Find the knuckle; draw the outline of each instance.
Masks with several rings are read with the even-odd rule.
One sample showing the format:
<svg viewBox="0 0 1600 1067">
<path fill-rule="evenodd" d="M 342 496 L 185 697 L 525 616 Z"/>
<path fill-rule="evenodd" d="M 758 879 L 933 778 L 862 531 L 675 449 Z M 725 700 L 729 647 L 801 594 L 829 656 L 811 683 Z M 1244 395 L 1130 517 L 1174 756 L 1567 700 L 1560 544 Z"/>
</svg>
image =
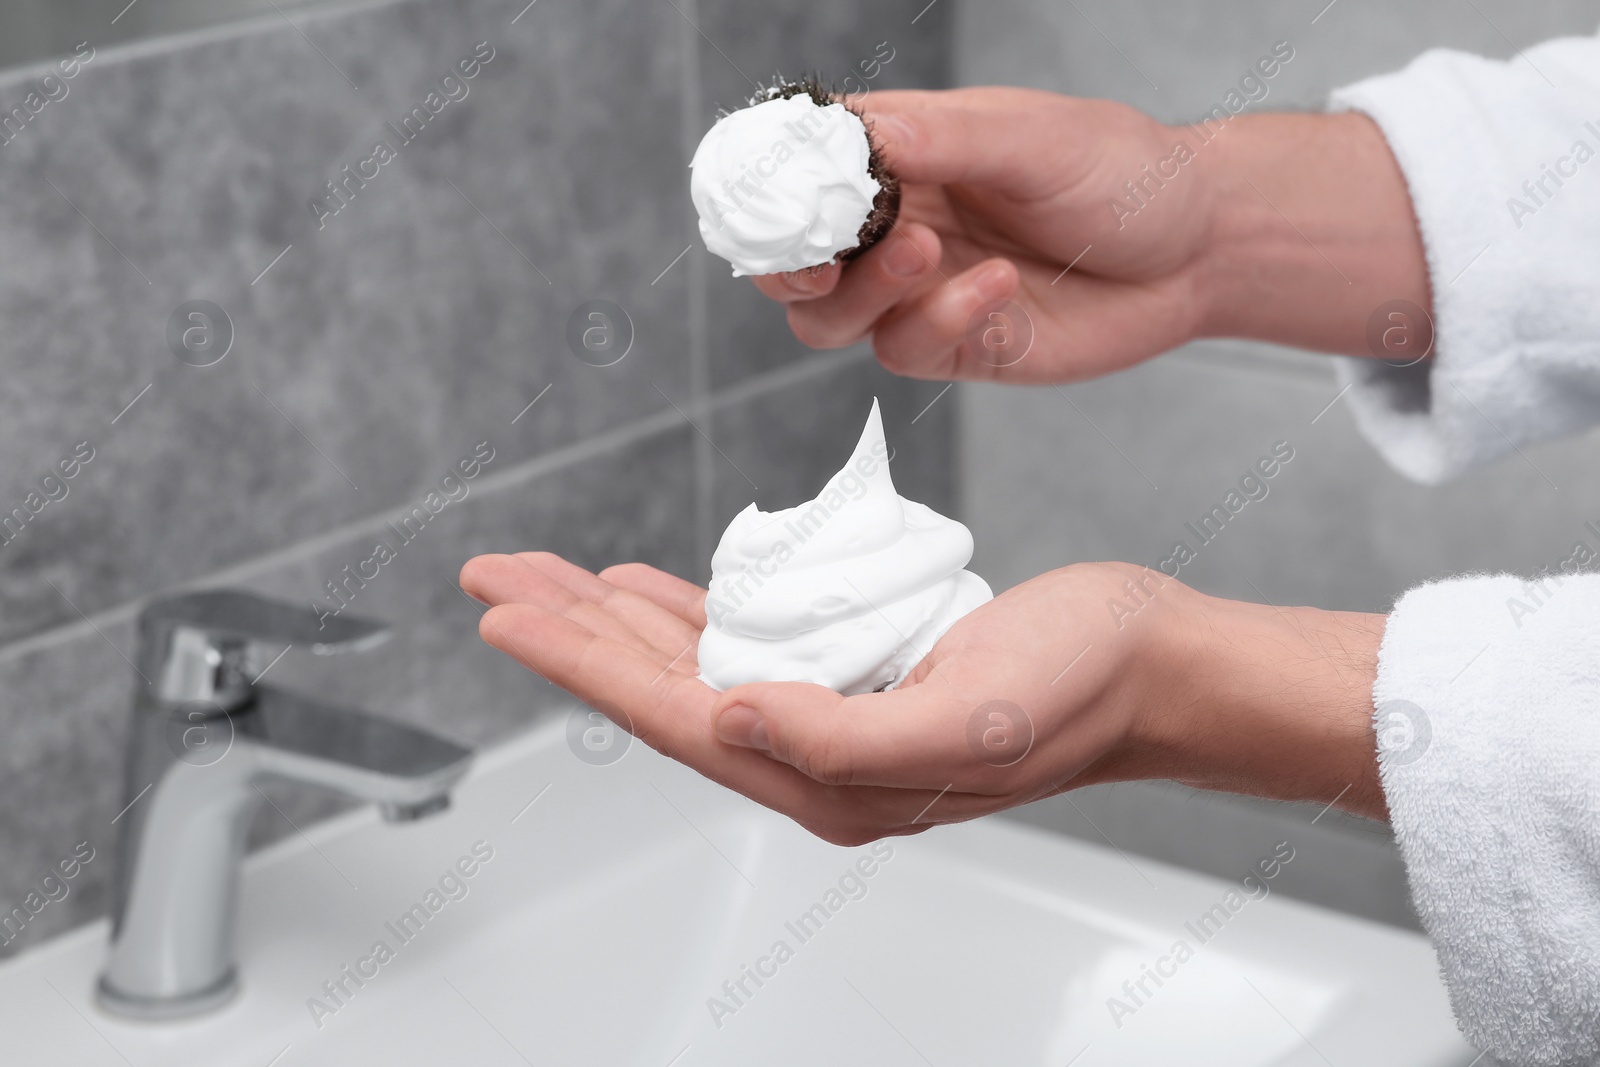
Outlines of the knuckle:
<svg viewBox="0 0 1600 1067">
<path fill-rule="evenodd" d="M 837 743 L 837 739 L 831 734 L 825 734 L 817 741 L 800 741 L 792 747 L 790 762 L 806 776 L 824 785 L 845 786 L 853 784 L 855 773 L 854 761 L 848 748 Z"/>
<path fill-rule="evenodd" d="M 800 342 L 808 347 L 818 349 L 830 349 L 839 347 L 846 342 L 839 340 L 838 331 L 819 319 L 814 309 L 791 305 L 787 313 L 787 320 L 792 333 Z"/>
<path fill-rule="evenodd" d="M 887 370 L 893 373 L 904 374 L 912 369 L 912 362 L 904 350 L 893 345 L 882 330 L 874 332 L 872 339 L 872 346 L 875 358 Z"/>
</svg>

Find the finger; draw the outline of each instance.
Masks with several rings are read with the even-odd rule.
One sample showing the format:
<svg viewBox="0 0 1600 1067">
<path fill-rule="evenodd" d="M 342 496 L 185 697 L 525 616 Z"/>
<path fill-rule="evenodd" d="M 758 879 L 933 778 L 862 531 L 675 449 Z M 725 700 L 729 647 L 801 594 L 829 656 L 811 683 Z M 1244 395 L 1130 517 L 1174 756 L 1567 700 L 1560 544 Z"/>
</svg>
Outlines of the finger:
<svg viewBox="0 0 1600 1067">
<path fill-rule="evenodd" d="M 648 599 L 681 618 L 697 630 L 703 629 L 707 621 L 704 604 L 707 596 L 706 589 L 643 563 L 627 563 L 612 566 L 601 572 L 600 577 L 621 589 L 625 589 Z"/>
<path fill-rule="evenodd" d="M 627 731 L 666 756 L 678 760 L 714 780 L 801 821 L 834 824 L 840 822 L 839 799 L 822 786 L 789 767 L 752 750 L 722 744 L 712 733 L 710 711 L 717 694 L 696 678 L 664 671 L 664 659 L 600 636 L 571 619 L 530 604 L 511 603 L 491 608 L 481 619 L 480 634 L 485 641 L 612 718 Z"/>
<path fill-rule="evenodd" d="M 577 595 L 569 588 L 517 556 L 489 555 L 472 560 L 463 570 L 463 584 L 479 594 L 479 598 L 491 604 L 528 603 L 572 618 L 599 635 L 646 650 L 663 651 L 669 656 L 679 653 L 690 639 L 683 631 L 689 628 L 657 607 L 636 597 L 661 619 L 630 617 L 628 612 L 606 609 Z M 668 620 L 672 628 L 667 630 L 660 620 Z"/>
<path fill-rule="evenodd" d="M 485 641 L 594 707 L 614 717 L 633 734 L 675 757 L 706 747 L 699 735 L 710 734 L 704 723 L 715 693 L 695 678 L 667 671 L 668 657 L 659 651 L 647 651 L 598 635 L 581 622 L 532 604 L 512 603 L 491 608 L 481 619 L 480 634 Z"/>
<path fill-rule="evenodd" d="M 702 626 L 691 625 L 680 615 L 634 592 L 622 589 L 551 552 L 519 553 L 515 559 L 531 571 L 559 583 L 580 599 L 613 616 L 650 644 L 674 657 L 675 666 L 693 673 L 697 665 L 696 652 Z"/>
<path fill-rule="evenodd" d="M 836 260 L 819 266 L 788 272 L 766 275 L 752 276 L 752 280 L 759 291 L 781 303 L 788 303 L 813 299 L 831 292 L 838 282 L 843 269 L 842 265 Z"/>
<path fill-rule="evenodd" d="M 481 555 L 470 560 L 463 566 L 460 577 L 462 588 L 479 600 L 491 606 L 499 603 L 540 599 L 558 590 L 569 597 L 574 595 L 548 577 L 529 567 L 514 555 L 497 553 Z"/>
<path fill-rule="evenodd" d="M 1030 191 L 1039 164 L 1035 156 L 1042 138 L 1051 131 L 1040 131 L 1037 113 L 1026 107 L 985 105 L 980 95 L 931 92 L 875 93 L 865 101 L 863 109 L 875 145 L 882 151 L 889 171 L 904 182 L 932 184 L 976 184 L 1019 194 Z"/>
<path fill-rule="evenodd" d="M 788 322 L 796 337 L 812 348 L 827 349 L 846 347 L 864 338 L 881 316 L 916 287 L 924 284 L 938 267 L 942 250 L 938 235 L 927 226 L 907 222 L 851 264 L 839 285 L 829 294 L 789 305 Z"/>
<path fill-rule="evenodd" d="M 859 845 L 887 835 L 914 833 L 940 823 L 966 820 L 997 810 L 996 798 L 948 789 L 849 788 L 825 785 L 757 751 L 720 742 L 712 730 L 711 710 L 717 695 L 694 678 L 661 674 L 661 659 L 600 637 L 569 618 L 527 604 L 505 604 L 487 611 L 479 627 L 485 641 L 612 718 L 629 733 L 663 754 L 687 765 L 707 777 L 795 820 L 809 831 L 838 845 Z"/>
<path fill-rule="evenodd" d="M 928 684 L 846 698 L 824 687 L 805 683 L 756 683 L 733 688 L 717 698 L 713 712 L 717 736 L 728 744 L 763 751 L 819 782 L 832 785 L 869 786 L 989 793 L 1005 791 L 995 765 L 983 761 L 967 742 L 967 722 L 974 710 L 944 687 Z"/>
<path fill-rule="evenodd" d="M 988 380 L 1003 377 L 1004 357 L 989 363 L 972 352 L 968 334 L 984 307 L 1008 301 L 1018 290 L 1020 276 L 1017 267 L 1005 259 L 988 259 L 952 278 L 948 284 L 934 286 L 915 300 L 903 304 L 880 320 L 871 337 L 875 354 L 884 367 L 905 377 Z"/>
<path fill-rule="evenodd" d="M 610 588 L 598 576 L 552 552 L 542 551 L 529 551 L 514 554 L 513 558 L 522 565 L 568 588 L 573 594 L 595 602 L 603 601 Z"/>
<path fill-rule="evenodd" d="M 561 611 L 579 600 L 575 593 L 515 556 L 506 554 L 486 554 L 470 560 L 463 568 L 460 576 L 463 589 L 481 601 L 491 606 L 503 603 L 520 602 L 537 603 L 552 611 Z"/>
</svg>

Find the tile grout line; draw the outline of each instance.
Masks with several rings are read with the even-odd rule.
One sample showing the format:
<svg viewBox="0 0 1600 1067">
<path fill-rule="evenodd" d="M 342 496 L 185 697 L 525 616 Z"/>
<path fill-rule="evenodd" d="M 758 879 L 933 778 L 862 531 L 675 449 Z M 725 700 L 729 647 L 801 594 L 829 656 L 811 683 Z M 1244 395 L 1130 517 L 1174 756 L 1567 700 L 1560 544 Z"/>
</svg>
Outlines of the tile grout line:
<svg viewBox="0 0 1600 1067">
<path fill-rule="evenodd" d="M 43 649 L 93 634 L 94 626 L 110 626 L 132 619 L 148 597 L 185 590 L 207 588 L 244 581 L 384 527 L 384 523 L 410 512 L 404 503 L 344 523 L 332 529 L 268 553 L 243 560 L 193 578 L 161 587 L 151 593 L 0 645 L 0 666 Z M 489 495 L 564 470 L 684 426 L 682 416 L 670 407 L 570 445 L 532 457 L 508 469 L 483 475 L 475 484 L 476 491 Z M 716 412 L 871 357 L 865 350 L 848 349 L 820 354 L 776 371 L 764 373 L 708 396 L 699 407 L 699 414 Z"/>
<path fill-rule="evenodd" d="M 100 68 L 104 57 L 110 60 L 105 66 L 124 64 L 171 53 L 175 50 L 219 42 L 229 42 L 277 32 L 288 32 L 281 18 L 269 8 L 266 13 L 251 13 L 216 23 L 156 35 L 115 41 L 97 47 L 94 66 Z M 343 0 L 325 10 L 299 8 L 295 15 L 309 22 L 317 19 L 338 18 L 391 6 L 395 0 Z M 7 79 L 34 80 L 54 71 L 59 56 L 6 67 L 4 72 Z"/>
</svg>

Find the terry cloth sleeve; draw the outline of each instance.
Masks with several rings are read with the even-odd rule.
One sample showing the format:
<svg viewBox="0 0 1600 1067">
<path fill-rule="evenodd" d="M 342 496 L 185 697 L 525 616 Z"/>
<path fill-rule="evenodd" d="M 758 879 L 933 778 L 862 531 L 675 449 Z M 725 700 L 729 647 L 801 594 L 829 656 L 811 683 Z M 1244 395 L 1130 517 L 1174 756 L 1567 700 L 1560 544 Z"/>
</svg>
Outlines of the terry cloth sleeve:
<svg viewBox="0 0 1600 1067">
<path fill-rule="evenodd" d="M 1570 1067 L 1600 1063 L 1600 574 L 1574 574 L 1570 568 L 1531 581 L 1505 576 L 1475 576 L 1426 585 L 1408 592 L 1394 607 L 1382 643 L 1374 697 L 1382 782 L 1419 918 L 1434 943 L 1457 1021 L 1468 1039 L 1504 1064 Z M 1584 542 L 1574 555 L 1592 563 L 1596 553 Z"/>
<path fill-rule="evenodd" d="M 1447 50 L 1428 51 L 1403 70 L 1344 87 L 1331 94 L 1330 109 L 1365 112 L 1381 128 L 1407 180 L 1426 252 L 1434 303 L 1434 358 L 1407 368 L 1372 359 L 1341 358 L 1338 362 L 1359 427 L 1394 467 L 1416 481 L 1434 485 L 1532 442 L 1573 433 L 1600 421 L 1600 38 L 1564 38 L 1544 43 L 1503 62 Z"/>
</svg>

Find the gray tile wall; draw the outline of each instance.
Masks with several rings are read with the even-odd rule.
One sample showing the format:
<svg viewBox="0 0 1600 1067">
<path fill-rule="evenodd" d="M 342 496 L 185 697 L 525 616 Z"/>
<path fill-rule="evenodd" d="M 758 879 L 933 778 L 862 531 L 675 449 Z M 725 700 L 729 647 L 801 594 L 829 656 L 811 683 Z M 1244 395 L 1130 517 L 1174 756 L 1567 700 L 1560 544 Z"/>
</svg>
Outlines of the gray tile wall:
<svg viewBox="0 0 1600 1067">
<path fill-rule="evenodd" d="M 0 550 L 0 889 L 6 912 L 79 840 L 91 840 L 103 856 L 0 954 L 22 950 L 104 909 L 131 679 L 132 620 L 143 601 L 181 587 L 239 585 L 307 604 L 481 440 L 496 449 L 487 471 L 359 594 L 351 609 L 394 622 L 398 638 L 373 653 L 322 661 L 294 649 L 272 668 L 273 679 L 483 744 L 522 728 L 563 698 L 476 639 L 476 607 L 454 585 L 460 564 L 475 553 L 547 547 L 593 567 L 636 558 L 701 580 L 714 534 L 746 502 L 784 507 L 812 494 L 847 454 L 873 395 L 882 397 L 901 485 L 938 508 L 953 506 L 954 404 L 929 405 L 939 388 L 890 378 L 862 351 L 816 355 L 787 342 L 782 313 L 700 248 L 686 191 L 688 157 L 718 103 L 742 98 L 742 77 L 813 68 L 841 78 L 882 39 L 900 46 L 882 81 L 937 83 L 946 75 L 948 20 L 937 8 L 911 25 L 919 4 L 875 24 L 841 2 L 778 22 L 736 5 L 589 0 L 581 5 L 469 0 L 410 0 L 273 16 L 134 46 L 100 47 L 68 91 L 0 149 L 0 438 L 0 516 L 19 505 L 81 440 L 95 457 Z M 565 342 L 568 315 L 598 297 L 627 309 L 634 345 L 615 366 L 580 361 Z M 180 362 L 166 337 L 175 307 L 193 299 L 220 305 L 232 323 L 232 350 L 211 367 Z M 408 144 L 391 131 L 480 40 L 495 50 L 463 99 L 446 104 Z M 398 151 L 321 226 L 307 203 L 382 141 Z M 324 796 L 276 792 L 255 837 L 270 840 L 337 808 Z M 19 104 L 43 67 L 0 73 L 0 105 Z"/>
<path fill-rule="evenodd" d="M 1245 343 L 1205 342 L 1112 378 L 1065 388 L 1071 403 L 1053 391 L 959 386 L 963 511 L 979 544 L 975 567 L 999 588 L 1078 560 L 1121 559 L 1156 565 L 1192 519 L 1277 440 L 1291 441 L 1297 453 L 1260 504 L 1252 504 L 1183 576 L 1206 592 L 1254 601 L 1384 612 L 1401 591 L 1428 578 L 1477 569 L 1530 570 L 1564 556 L 1586 521 L 1600 517 L 1600 475 L 1592 465 L 1596 436 L 1539 448 L 1436 490 L 1411 485 L 1389 470 L 1357 433 L 1342 402 L 1317 417 L 1338 392 L 1327 362 L 1316 356 Z M 957 5 L 955 60 L 958 83 L 1019 85 L 1122 100 L 1168 121 L 1192 120 L 1212 105 L 1275 40 L 1291 40 L 1297 55 L 1272 84 L 1264 108 L 1316 107 L 1331 87 L 1397 67 L 1428 46 L 1445 45 L 1501 56 L 1553 35 L 1595 32 L 1600 10 L 1580 0 L 1529 5 L 1500 0 L 1438 0 L 1400 5 L 1240 0 L 1174 6 L 1150 0 L 1079 0 L 1072 4 L 989 0 Z M 1384 827 L 1318 810 L 1203 794 L 1161 782 L 1085 790 L 1020 812 L 1020 818 L 1230 877 L 1286 838 L 1300 849 L 1285 891 L 1387 921 L 1413 926 L 1401 864 Z"/>
<path fill-rule="evenodd" d="M 831 1 L 776 10 L 711 0 L 566 6 L 422 0 L 274 17 L 98 54 L 70 88 L 0 153 L 0 361 L 0 514 L 17 505 L 80 440 L 96 457 L 0 554 L 0 907 L 19 901 L 42 870 L 81 839 L 108 846 L 117 808 L 133 614 L 145 599 L 176 588 L 226 583 L 305 601 L 479 440 L 493 441 L 497 457 L 475 489 L 365 591 L 359 609 L 399 624 L 396 642 L 343 663 L 291 653 L 273 668 L 278 680 L 484 743 L 521 728 L 561 698 L 475 639 L 475 606 L 453 586 L 460 560 L 484 550 L 550 547 L 592 565 L 639 558 L 701 580 L 715 533 L 746 502 L 781 507 L 809 494 L 834 469 L 872 394 L 882 398 L 902 490 L 941 509 L 960 502 L 980 544 L 976 567 L 1000 587 L 1078 558 L 1152 559 L 1177 528 L 1277 438 L 1294 442 L 1298 456 L 1266 500 L 1193 568 L 1195 584 L 1222 595 L 1380 610 L 1408 583 L 1465 568 L 1530 568 L 1555 557 L 1596 509 L 1582 441 L 1543 448 L 1441 490 L 1401 482 L 1358 440 L 1340 404 L 1312 423 L 1335 389 L 1316 358 L 1247 344 L 1207 343 L 1115 378 L 1068 389 L 1094 426 L 1053 392 L 927 385 L 890 378 L 859 351 L 816 356 L 792 341 L 777 310 L 700 249 L 684 190 L 688 153 L 711 118 L 777 72 L 845 77 L 885 42 L 895 53 L 870 87 L 1006 82 L 1123 99 L 1170 120 L 1192 116 L 1276 38 L 1298 47 L 1268 106 L 1313 106 L 1330 85 L 1394 66 L 1432 42 L 1499 53 L 1554 33 L 1593 30 L 1589 4 L 1432 3 L 1385 11 L 1342 4 L 1323 12 L 1256 0 L 1173 9 L 1146 0 L 859 5 Z M 1019 818 L 1229 876 L 1286 837 L 1302 846 L 1290 892 L 1393 922 L 1410 922 L 1398 860 L 1381 826 L 1152 782 L 1091 790 L 1035 806 Z M 320 229 L 306 202 L 356 162 L 482 39 L 496 54 L 473 83 Z M 605 369 L 578 361 L 564 343 L 566 316 L 594 297 L 626 307 L 636 336 L 626 360 Z M 229 355 L 210 368 L 179 363 L 165 336 L 175 306 L 197 298 L 225 308 L 235 337 Z M 111 863 L 99 863 L 1 955 L 99 914 Z M 324 797 L 282 792 L 273 798 L 301 824 L 334 810 Z M 14 106 L 41 69 L 0 73 L 0 105 Z M 269 808 L 256 839 L 294 832 Z"/>
<path fill-rule="evenodd" d="M 127 0 L 109 5 L 99 0 L 11 0 L 6 6 L 5 31 L 0 37 L 0 67 L 12 67 L 71 50 L 79 41 L 92 34 L 97 42 L 109 44 L 221 24 L 248 14 L 272 14 L 274 5 L 291 12 L 310 3 L 330 4 L 336 0 L 300 0 L 294 3 L 277 0 L 163 0 L 158 5 Z M 363 0 L 338 0 L 347 3 L 359 3 Z"/>
</svg>

